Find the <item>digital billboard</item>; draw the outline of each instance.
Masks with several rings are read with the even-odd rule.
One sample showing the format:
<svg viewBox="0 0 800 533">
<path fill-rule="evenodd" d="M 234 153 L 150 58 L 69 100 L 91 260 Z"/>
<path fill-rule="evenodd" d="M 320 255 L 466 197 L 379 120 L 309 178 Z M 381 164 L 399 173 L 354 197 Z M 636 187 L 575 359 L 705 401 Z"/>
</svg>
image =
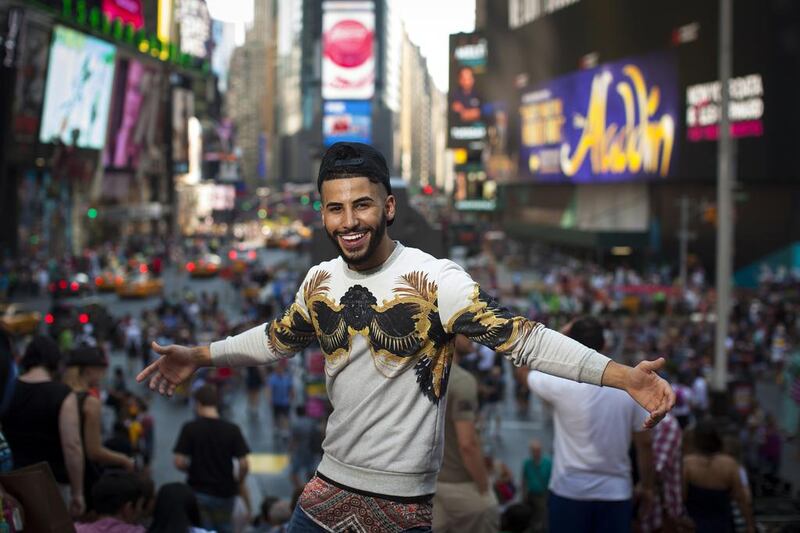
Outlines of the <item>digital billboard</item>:
<svg viewBox="0 0 800 533">
<path fill-rule="evenodd" d="M 62 26 L 55 26 L 49 60 L 42 121 L 39 141 L 47 143 L 59 140 L 66 144 L 84 148 L 101 149 L 104 144 L 113 83 L 115 62 L 115 47 L 103 41 Z"/>
<path fill-rule="evenodd" d="M 322 32 L 322 98 L 328 100 L 363 100 L 372 98 L 374 93 L 375 71 L 375 21 L 374 4 L 370 2 L 328 2 L 323 3 Z"/>
<path fill-rule="evenodd" d="M 324 103 L 323 133 L 324 145 L 329 146 L 336 142 L 345 141 L 367 143 L 371 142 L 372 107 L 369 101 L 329 101 Z"/>
<path fill-rule="evenodd" d="M 109 136 L 105 153 L 105 166 L 116 168 L 134 168 L 139 166 L 141 156 L 151 147 L 156 147 L 160 142 L 161 83 L 162 75 L 157 69 L 149 67 L 134 59 L 119 62 L 117 75 L 122 77 L 124 91 L 120 91 L 109 125 Z"/>
<path fill-rule="evenodd" d="M 118 19 L 126 24 L 130 24 L 137 30 L 142 29 L 144 25 L 144 19 L 141 0 L 102 0 L 102 12 L 112 21 Z"/>
<path fill-rule="evenodd" d="M 670 51 L 607 63 L 534 86 L 522 93 L 520 108 L 520 174 L 539 181 L 588 183 L 593 182 L 608 182 L 669 176 L 676 158 L 679 98 L 676 59 Z"/>
<path fill-rule="evenodd" d="M 171 142 L 172 150 L 173 172 L 177 174 L 183 174 L 189 171 L 189 121 L 194 115 L 194 95 L 191 90 L 179 87 L 172 90 L 172 137 Z"/>
<path fill-rule="evenodd" d="M 764 131 L 763 119 L 764 111 L 764 89 L 761 74 L 751 74 L 746 76 L 729 79 L 729 107 L 730 135 L 735 138 L 762 136 Z M 721 118 L 721 82 L 717 81 L 689 85 L 686 90 L 686 110 L 687 139 L 692 142 L 719 139 L 719 122 Z"/>
<path fill-rule="evenodd" d="M 484 117 L 484 101 L 482 87 L 488 61 L 488 47 L 486 38 L 478 34 L 456 34 L 450 36 L 450 67 L 448 103 L 448 147 L 467 147 L 474 143 L 483 141 L 486 134 L 486 117 Z"/>
</svg>

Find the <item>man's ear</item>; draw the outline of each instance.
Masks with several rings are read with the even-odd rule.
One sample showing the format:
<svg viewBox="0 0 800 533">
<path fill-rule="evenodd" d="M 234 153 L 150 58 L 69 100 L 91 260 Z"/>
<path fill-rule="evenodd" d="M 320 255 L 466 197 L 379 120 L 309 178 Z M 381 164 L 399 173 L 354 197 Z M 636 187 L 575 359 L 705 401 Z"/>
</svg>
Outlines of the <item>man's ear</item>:
<svg viewBox="0 0 800 533">
<path fill-rule="evenodd" d="M 396 215 L 396 198 L 392 195 L 388 195 L 386 199 L 384 208 L 387 222 L 387 225 L 393 223 Z"/>
</svg>

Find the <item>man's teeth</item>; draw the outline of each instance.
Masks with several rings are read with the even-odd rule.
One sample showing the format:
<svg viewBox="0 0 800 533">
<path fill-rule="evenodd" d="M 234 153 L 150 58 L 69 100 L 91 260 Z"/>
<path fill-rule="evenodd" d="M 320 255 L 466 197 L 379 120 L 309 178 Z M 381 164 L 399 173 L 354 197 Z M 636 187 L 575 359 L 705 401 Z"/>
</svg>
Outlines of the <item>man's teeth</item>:
<svg viewBox="0 0 800 533">
<path fill-rule="evenodd" d="M 355 241 L 359 239 L 365 235 L 365 233 L 359 233 L 357 234 L 343 235 L 341 236 L 343 240 L 350 241 Z"/>
</svg>

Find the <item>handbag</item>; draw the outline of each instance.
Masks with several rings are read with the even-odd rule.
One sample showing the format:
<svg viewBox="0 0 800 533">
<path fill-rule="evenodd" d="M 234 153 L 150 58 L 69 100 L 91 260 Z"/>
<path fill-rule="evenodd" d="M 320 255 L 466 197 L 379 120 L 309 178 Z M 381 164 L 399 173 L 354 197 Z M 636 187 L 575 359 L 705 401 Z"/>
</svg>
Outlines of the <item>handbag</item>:
<svg viewBox="0 0 800 533">
<path fill-rule="evenodd" d="M 25 516 L 25 522 L 24 529 L 25 533 L 75 533 L 73 522 L 69 512 L 63 500 L 56 482 L 49 465 L 45 462 L 40 462 L 35 464 L 6 473 L 0 474 L 0 482 L 5 490 L 20 502 Z"/>
</svg>

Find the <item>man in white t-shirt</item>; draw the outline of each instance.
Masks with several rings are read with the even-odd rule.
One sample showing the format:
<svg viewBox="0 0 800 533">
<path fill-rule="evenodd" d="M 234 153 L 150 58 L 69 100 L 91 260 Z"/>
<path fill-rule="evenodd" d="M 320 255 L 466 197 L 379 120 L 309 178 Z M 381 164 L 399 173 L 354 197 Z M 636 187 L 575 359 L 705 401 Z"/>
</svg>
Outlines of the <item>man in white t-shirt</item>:
<svg viewBox="0 0 800 533">
<path fill-rule="evenodd" d="M 554 452 L 552 472 L 549 485 L 548 513 L 551 533 L 568 532 L 626 532 L 631 530 L 634 491 L 629 451 L 632 440 L 636 445 L 642 493 L 647 496 L 652 496 L 652 455 L 649 432 L 642 430 L 648 413 L 621 392 L 607 387 L 598 387 L 569 381 L 534 371 L 528 375 L 528 382 L 533 392 L 552 406 L 554 414 Z M 597 320 L 587 317 L 575 321 L 567 327 L 563 333 L 595 349 L 603 349 L 603 328 Z"/>
</svg>

